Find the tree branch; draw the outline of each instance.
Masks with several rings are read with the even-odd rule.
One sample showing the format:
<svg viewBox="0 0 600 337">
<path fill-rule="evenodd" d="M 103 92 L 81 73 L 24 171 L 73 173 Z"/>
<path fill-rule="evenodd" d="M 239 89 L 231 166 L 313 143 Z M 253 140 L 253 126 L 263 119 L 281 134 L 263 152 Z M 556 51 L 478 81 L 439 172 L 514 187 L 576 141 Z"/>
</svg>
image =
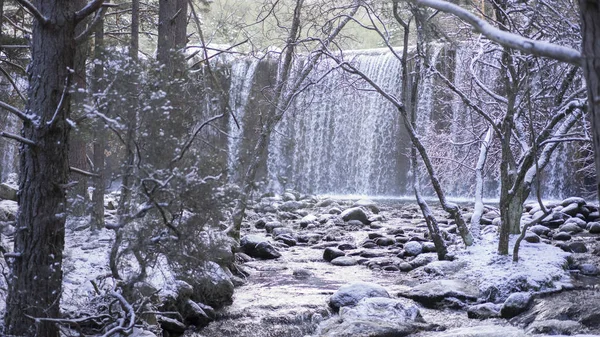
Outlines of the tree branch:
<svg viewBox="0 0 600 337">
<path fill-rule="evenodd" d="M 79 44 L 87 39 L 91 33 L 91 32 L 95 31 L 96 28 L 100 22 L 101 22 L 105 12 L 105 7 L 101 7 L 97 12 L 91 23 L 88 26 L 82 33 L 78 35 L 75 39 L 76 44 Z"/>
<path fill-rule="evenodd" d="M 2 101 L 0 101 L 0 108 L 3 108 L 8 111 L 12 113 L 21 119 L 21 120 L 31 122 L 32 120 L 31 116 L 28 115 L 21 111 L 17 108 Z"/>
<path fill-rule="evenodd" d="M 24 144 L 32 146 L 36 146 L 36 143 L 30 140 L 20 136 L 10 133 L 4 132 L 0 132 L 0 136 L 11 139 L 15 140 Z"/>
<path fill-rule="evenodd" d="M 582 59 L 580 52 L 571 48 L 562 46 L 547 42 L 530 39 L 513 33 L 506 32 L 494 27 L 479 17 L 468 11 L 458 6 L 443 0 L 409 0 L 418 5 L 433 8 L 448 13 L 452 14 L 471 25 L 476 30 L 484 35 L 489 39 L 503 46 L 519 50 L 534 55 L 542 56 L 576 65 L 581 67 Z"/>
<path fill-rule="evenodd" d="M 17 0 L 17 2 L 27 9 L 42 25 L 50 24 L 50 20 L 41 13 L 32 3 L 27 0 Z"/>
<path fill-rule="evenodd" d="M 105 0 L 92 0 L 94 1 L 90 1 L 87 5 L 77 12 L 75 14 L 75 22 L 79 22 L 97 10 L 103 5 Z"/>
</svg>

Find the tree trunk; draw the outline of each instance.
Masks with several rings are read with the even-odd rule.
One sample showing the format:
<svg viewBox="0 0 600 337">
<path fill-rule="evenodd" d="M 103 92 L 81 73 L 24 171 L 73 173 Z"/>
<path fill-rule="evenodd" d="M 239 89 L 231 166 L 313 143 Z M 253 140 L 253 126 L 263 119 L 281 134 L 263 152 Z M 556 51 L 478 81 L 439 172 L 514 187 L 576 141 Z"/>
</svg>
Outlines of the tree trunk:
<svg viewBox="0 0 600 337">
<path fill-rule="evenodd" d="M 160 63 L 165 65 L 167 70 L 171 74 L 177 68 L 177 64 L 172 63 L 179 61 L 173 58 L 173 54 L 179 52 L 181 48 L 185 47 L 187 40 L 186 32 L 187 22 L 187 10 L 188 0 L 159 0 L 159 15 L 158 36 L 157 59 Z"/>
<path fill-rule="evenodd" d="M 598 198 L 600 198 L 600 42 L 600 0 L 579 0 L 582 26 L 582 42 L 583 70 L 587 85 L 587 89 L 589 109 L 592 120 L 594 151 L 594 155 L 596 170 L 597 188 Z"/>
<path fill-rule="evenodd" d="M 17 257 L 12 259 L 5 318 L 6 334 L 20 336 L 59 337 L 59 332 L 54 323 L 33 320 L 27 316 L 39 318 L 58 318 L 62 283 L 62 265 L 65 230 L 66 208 L 66 191 L 69 173 L 68 155 L 70 102 L 70 96 L 65 87 L 65 80 L 74 66 L 75 46 L 75 7 L 72 1 L 46 1 L 38 0 L 33 3 L 50 22 L 44 24 L 38 20 L 34 20 L 31 48 L 32 60 L 28 68 L 31 81 L 29 88 L 29 98 L 25 111 L 36 116 L 35 120 L 24 122 L 22 136 L 32 141 L 35 145 L 22 145 L 20 154 L 19 209 L 14 239 L 14 251 Z M 59 103 L 64 92 L 63 103 Z"/>
<path fill-rule="evenodd" d="M 93 179 L 94 188 L 92 196 L 92 201 L 91 224 L 92 230 L 99 230 L 104 227 L 104 215 L 105 165 L 105 157 L 104 153 L 107 144 L 105 128 L 101 122 L 97 124 L 94 131 L 93 156 L 94 172 L 96 175 Z M 92 87 L 93 93 L 99 93 L 103 91 L 104 63 L 104 23 L 103 20 L 98 25 L 96 29 L 94 43 L 94 66 Z"/>
</svg>

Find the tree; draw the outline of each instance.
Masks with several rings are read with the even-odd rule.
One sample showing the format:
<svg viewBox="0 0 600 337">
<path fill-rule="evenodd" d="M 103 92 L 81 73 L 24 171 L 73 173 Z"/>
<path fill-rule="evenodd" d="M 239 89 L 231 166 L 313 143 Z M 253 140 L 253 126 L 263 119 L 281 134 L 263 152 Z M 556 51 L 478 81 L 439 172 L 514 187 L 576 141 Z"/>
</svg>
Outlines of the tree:
<svg viewBox="0 0 600 337">
<path fill-rule="evenodd" d="M 465 21 L 478 31 L 493 41 L 504 46 L 520 50 L 526 53 L 542 56 L 583 67 L 588 93 L 588 106 L 592 117 L 593 127 L 594 157 L 596 167 L 597 197 L 600 197 L 600 147 L 600 128 L 596 126 L 600 125 L 600 102 L 598 98 L 600 94 L 600 64 L 597 60 L 600 54 L 600 48 L 597 42 L 600 29 L 600 4 L 595 0 L 579 0 L 579 7 L 582 29 L 581 53 L 573 49 L 551 43 L 529 39 L 513 33 L 505 32 L 490 25 L 481 18 L 458 6 L 442 0 L 410 0 L 418 5 L 430 7 L 456 16 Z"/>
<path fill-rule="evenodd" d="M 62 283 L 62 267 L 66 213 L 66 192 L 70 186 L 68 181 L 69 167 L 68 157 L 69 137 L 70 96 L 68 85 L 76 51 L 76 27 L 84 19 L 102 6 L 103 0 L 95 0 L 78 9 L 72 1 L 52 1 L 38 0 L 33 3 L 23 0 L 18 1 L 33 14 L 35 20 L 31 45 L 32 60 L 29 68 L 30 82 L 28 100 L 24 112 L 4 103 L 0 105 L 23 120 L 22 136 L 12 137 L 22 143 L 20 152 L 19 207 L 14 243 L 14 252 L 11 256 L 11 267 L 5 319 L 6 334 L 19 336 L 58 337 L 60 332 L 55 325 L 43 318 L 58 318 Z"/>
</svg>

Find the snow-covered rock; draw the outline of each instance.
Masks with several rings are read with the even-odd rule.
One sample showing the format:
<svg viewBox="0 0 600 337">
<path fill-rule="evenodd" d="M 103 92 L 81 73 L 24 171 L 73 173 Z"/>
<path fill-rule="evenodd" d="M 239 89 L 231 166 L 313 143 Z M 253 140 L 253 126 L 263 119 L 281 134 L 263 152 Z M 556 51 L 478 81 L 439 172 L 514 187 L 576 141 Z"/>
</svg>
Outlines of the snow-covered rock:
<svg viewBox="0 0 600 337">
<path fill-rule="evenodd" d="M 518 292 L 510 295 L 503 304 L 500 311 L 501 317 L 506 318 L 511 318 L 527 310 L 531 304 L 533 300 L 531 293 L 525 292 Z"/>
<path fill-rule="evenodd" d="M 423 248 L 421 243 L 417 241 L 409 241 L 404 245 L 405 255 L 410 256 L 416 256 L 422 253 L 423 252 Z"/>
<path fill-rule="evenodd" d="M 359 207 L 354 207 L 345 210 L 340 214 L 341 218 L 346 222 L 352 220 L 358 220 L 365 224 L 369 224 L 368 217 L 363 209 Z"/>
<path fill-rule="evenodd" d="M 252 257 L 266 259 L 275 259 L 281 257 L 281 255 L 274 246 L 269 243 L 267 238 L 257 235 L 248 235 L 243 237 L 240 241 L 240 247 L 243 252 Z"/>
<path fill-rule="evenodd" d="M 356 305 L 362 298 L 379 297 L 390 298 L 390 296 L 386 289 L 379 285 L 373 283 L 363 282 L 357 282 L 355 283 L 347 284 L 340 287 L 331 297 L 329 301 L 329 306 L 336 312 L 342 307 Z"/>
</svg>

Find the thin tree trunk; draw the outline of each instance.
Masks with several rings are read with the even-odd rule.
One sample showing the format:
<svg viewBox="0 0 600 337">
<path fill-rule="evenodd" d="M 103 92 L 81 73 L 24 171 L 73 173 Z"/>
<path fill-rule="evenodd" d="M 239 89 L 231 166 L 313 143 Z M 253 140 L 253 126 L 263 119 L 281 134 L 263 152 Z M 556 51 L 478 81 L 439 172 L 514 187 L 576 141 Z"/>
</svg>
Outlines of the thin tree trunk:
<svg viewBox="0 0 600 337">
<path fill-rule="evenodd" d="M 490 125 L 481 144 L 478 159 L 475 170 L 476 176 L 475 199 L 474 211 L 471 220 L 471 226 L 470 230 L 474 237 L 479 238 L 480 236 L 480 222 L 484 208 L 483 200 L 484 180 L 484 170 L 488 152 L 491 142 L 493 134 L 493 129 Z"/>
<path fill-rule="evenodd" d="M 104 153 L 107 145 L 106 134 L 104 126 L 101 122 L 97 124 L 94 131 L 93 156 L 94 172 L 96 175 L 93 179 L 94 189 L 92 195 L 92 205 L 91 224 L 92 230 L 101 230 L 104 226 L 104 202 L 105 180 L 105 157 Z M 104 62 L 104 19 L 96 27 L 94 43 L 94 64 L 92 90 L 97 94 L 103 92 Z M 102 109 L 98 105 L 97 109 Z"/>
<path fill-rule="evenodd" d="M 592 121 L 594 152 L 598 198 L 600 198 L 600 42 L 600 1 L 596 0 L 579 0 L 582 26 L 582 53 L 583 59 L 582 66 L 587 85 L 589 111 Z"/>
<path fill-rule="evenodd" d="M 34 21 L 31 49 L 32 60 L 28 68 L 31 81 L 26 111 L 38 117 L 35 121 L 24 121 L 22 136 L 34 142 L 36 146 L 22 145 L 20 154 L 19 209 L 14 239 L 14 251 L 17 257 L 12 259 L 5 318 L 5 334 L 20 336 L 59 337 L 59 331 L 54 323 L 33 320 L 27 317 L 56 318 L 60 316 L 60 299 L 62 292 L 62 267 L 66 213 L 66 190 L 68 185 L 69 169 L 68 155 L 70 102 L 69 90 L 65 86 L 65 82 L 74 66 L 75 48 L 75 26 L 74 13 L 76 9 L 72 1 L 45 2 L 35 0 L 34 4 L 49 21 L 46 25 L 38 19 Z M 53 22 L 62 22 L 58 28 Z"/>
</svg>

